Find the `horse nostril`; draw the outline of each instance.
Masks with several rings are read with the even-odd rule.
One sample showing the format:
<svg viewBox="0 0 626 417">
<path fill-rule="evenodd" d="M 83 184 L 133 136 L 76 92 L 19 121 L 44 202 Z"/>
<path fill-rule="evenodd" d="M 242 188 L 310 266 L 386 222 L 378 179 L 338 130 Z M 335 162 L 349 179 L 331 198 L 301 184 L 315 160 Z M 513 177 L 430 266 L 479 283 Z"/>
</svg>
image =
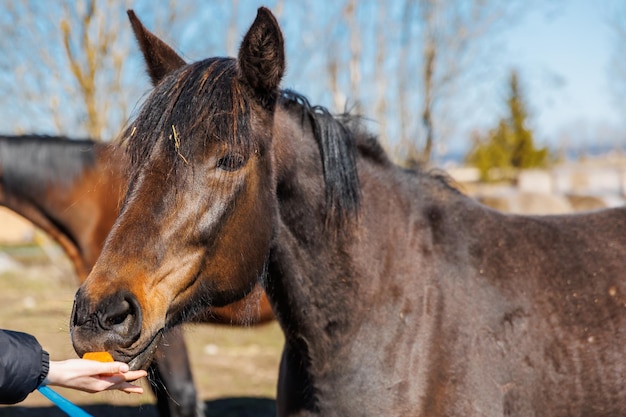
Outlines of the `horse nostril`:
<svg viewBox="0 0 626 417">
<path fill-rule="evenodd" d="M 112 332 L 115 336 L 110 335 L 122 345 L 130 344 L 136 340 L 141 330 L 141 309 L 138 301 L 134 295 L 125 291 L 113 294 L 101 302 L 96 314 L 98 327 L 107 332 Z"/>
<path fill-rule="evenodd" d="M 71 321 L 70 323 L 71 327 L 77 326 L 79 327 L 85 325 L 89 320 L 90 315 L 89 310 L 89 303 L 87 299 L 84 294 L 82 287 L 80 287 L 75 296 L 74 303 L 71 315 Z"/>
<path fill-rule="evenodd" d="M 101 318 L 100 323 L 103 328 L 108 329 L 115 326 L 122 324 L 126 320 L 133 317 L 135 315 L 135 311 L 133 307 L 129 301 L 124 299 L 118 303 L 114 303 L 109 305 L 106 311 L 101 314 Z"/>
</svg>

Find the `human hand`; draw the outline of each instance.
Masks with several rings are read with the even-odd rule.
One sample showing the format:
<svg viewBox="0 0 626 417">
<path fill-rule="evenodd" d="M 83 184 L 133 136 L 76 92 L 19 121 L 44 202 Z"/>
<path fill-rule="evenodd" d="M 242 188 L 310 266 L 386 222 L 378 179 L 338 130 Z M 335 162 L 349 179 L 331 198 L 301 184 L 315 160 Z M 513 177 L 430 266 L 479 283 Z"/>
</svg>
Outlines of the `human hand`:
<svg viewBox="0 0 626 417">
<path fill-rule="evenodd" d="M 50 361 L 48 374 L 42 385 L 51 385 L 74 389 L 86 392 L 93 393 L 108 390 L 119 390 L 128 393 L 143 393 L 143 387 L 131 384 L 130 382 L 148 375 L 145 370 L 130 371 L 127 364 L 120 362 L 100 362 L 92 360 L 80 359 L 70 359 L 62 361 Z"/>
</svg>

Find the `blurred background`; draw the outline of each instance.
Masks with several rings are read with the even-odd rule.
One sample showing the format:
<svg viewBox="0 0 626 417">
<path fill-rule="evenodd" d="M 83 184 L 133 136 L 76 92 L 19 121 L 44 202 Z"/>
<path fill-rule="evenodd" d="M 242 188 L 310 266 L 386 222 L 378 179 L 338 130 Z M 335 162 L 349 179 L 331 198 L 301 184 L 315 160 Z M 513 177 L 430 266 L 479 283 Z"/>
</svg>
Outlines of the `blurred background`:
<svg viewBox="0 0 626 417">
<path fill-rule="evenodd" d="M 0 131 L 6 133 L 36 132 L 95 138 L 106 141 L 113 139 L 150 88 L 125 12 L 132 7 L 147 27 L 167 41 L 189 62 L 212 56 L 235 56 L 240 40 L 262 4 L 275 11 L 285 35 L 288 67 L 282 87 L 294 89 L 337 113 L 347 109 L 362 114 L 399 162 L 409 158 L 461 163 L 472 146 L 472 138 L 489 133 L 509 112 L 511 75 L 515 73 L 527 115 L 526 124 L 538 147 L 546 146 L 555 154 L 570 157 L 623 148 L 626 140 L 626 4 L 620 0 L 587 1 L 583 0 L 400 0 L 378 1 L 192 0 L 129 1 L 111 0 L 2 1 L 0 53 L 0 108 L 4 123 Z"/>
</svg>

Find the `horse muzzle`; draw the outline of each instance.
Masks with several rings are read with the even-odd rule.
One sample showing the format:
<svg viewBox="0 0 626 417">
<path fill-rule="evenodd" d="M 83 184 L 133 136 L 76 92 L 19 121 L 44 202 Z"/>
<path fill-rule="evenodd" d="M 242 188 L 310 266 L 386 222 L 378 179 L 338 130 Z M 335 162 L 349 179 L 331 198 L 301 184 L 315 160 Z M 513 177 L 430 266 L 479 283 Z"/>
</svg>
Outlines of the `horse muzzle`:
<svg viewBox="0 0 626 417">
<path fill-rule="evenodd" d="M 150 362 L 161 335 L 160 331 L 147 340 L 142 340 L 142 309 L 136 297 L 128 291 L 119 291 L 106 296 L 97 303 L 91 301 L 82 286 L 77 292 L 71 316 L 70 327 L 71 338 L 75 350 L 79 356 L 91 351 L 108 351 L 116 360 L 128 363 L 132 369 L 139 369 L 147 366 Z"/>
</svg>

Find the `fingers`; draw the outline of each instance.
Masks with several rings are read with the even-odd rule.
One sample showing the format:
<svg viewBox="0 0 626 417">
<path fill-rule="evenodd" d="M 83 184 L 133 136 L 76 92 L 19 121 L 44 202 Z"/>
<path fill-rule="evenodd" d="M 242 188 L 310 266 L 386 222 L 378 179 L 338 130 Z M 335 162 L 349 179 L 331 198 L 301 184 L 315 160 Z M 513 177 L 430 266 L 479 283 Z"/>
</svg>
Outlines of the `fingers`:
<svg viewBox="0 0 626 417">
<path fill-rule="evenodd" d="M 135 385 L 128 383 L 124 383 L 123 385 L 115 389 L 131 394 L 143 394 L 143 388 L 140 386 Z"/>
<path fill-rule="evenodd" d="M 50 361 L 48 374 L 43 384 L 65 387 L 92 393 L 108 390 L 119 390 L 130 393 L 143 393 L 143 388 L 128 383 L 146 376 L 147 372 L 143 370 L 134 371 L 130 371 L 129 366 L 121 362 L 110 362 L 106 363 L 85 359 L 71 359 L 63 361 Z"/>
<path fill-rule="evenodd" d="M 143 389 L 141 386 L 132 384 L 123 378 L 125 377 L 121 374 L 117 374 L 109 377 L 103 377 L 100 382 L 106 384 L 99 391 L 110 390 L 119 390 L 128 393 L 132 393 L 143 394 Z"/>
<path fill-rule="evenodd" d="M 105 374 L 100 375 L 100 380 L 108 385 L 101 390 L 119 390 L 128 393 L 132 393 L 143 394 L 143 387 L 139 386 L 130 383 L 129 381 L 134 381 L 147 375 L 147 371 L 142 370 L 136 371 L 129 371 L 125 373 Z"/>
<path fill-rule="evenodd" d="M 81 361 L 88 361 L 91 365 L 93 372 L 97 374 L 109 374 L 124 373 L 128 372 L 130 368 L 129 368 L 128 364 L 121 362 L 101 362 L 89 359 L 78 359 Z"/>
<path fill-rule="evenodd" d="M 103 363 L 94 361 L 93 373 L 103 376 L 122 375 L 126 381 L 131 381 L 147 376 L 147 372 L 143 370 L 130 371 L 128 364 L 121 362 L 115 362 Z"/>
<path fill-rule="evenodd" d="M 116 368 L 116 372 L 125 373 L 129 371 L 130 369 L 128 364 L 121 362 L 113 362 L 112 365 L 114 365 Z"/>
<path fill-rule="evenodd" d="M 129 371 L 122 374 L 124 377 L 126 381 L 133 381 L 147 376 L 147 372 L 144 370 L 138 370 L 136 371 Z"/>
<path fill-rule="evenodd" d="M 128 383 L 134 381 L 147 376 L 147 372 L 144 370 L 140 370 L 130 371 L 128 364 L 121 362 L 112 362 L 104 363 L 98 362 L 93 366 L 97 367 L 97 377 L 100 381 L 98 385 L 97 391 L 110 390 L 118 390 L 129 393 L 143 393 L 143 387 Z"/>
</svg>

